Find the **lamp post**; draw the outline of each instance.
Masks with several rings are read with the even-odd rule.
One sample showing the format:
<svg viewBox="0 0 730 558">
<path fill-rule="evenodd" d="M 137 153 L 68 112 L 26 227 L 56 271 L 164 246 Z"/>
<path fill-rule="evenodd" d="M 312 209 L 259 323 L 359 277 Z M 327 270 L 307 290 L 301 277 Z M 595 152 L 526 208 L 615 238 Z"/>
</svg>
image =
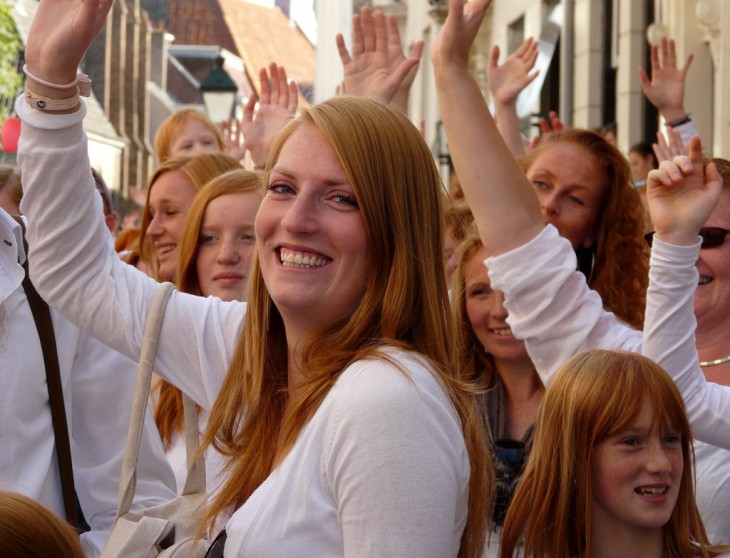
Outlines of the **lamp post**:
<svg viewBox="0 0 730 558">
<path fill-rule="evenodd" d="M 216 58 L 214 67 L 209 74 L 203 81 L 200 86 L 206 111 L 209 117 L 213 122 L 218 123 L 232 116 L 235 106 L 238 88 L 236 84 L 229 75 L 223 68 L 224 58 L 219 54 Z"/>
</svg>

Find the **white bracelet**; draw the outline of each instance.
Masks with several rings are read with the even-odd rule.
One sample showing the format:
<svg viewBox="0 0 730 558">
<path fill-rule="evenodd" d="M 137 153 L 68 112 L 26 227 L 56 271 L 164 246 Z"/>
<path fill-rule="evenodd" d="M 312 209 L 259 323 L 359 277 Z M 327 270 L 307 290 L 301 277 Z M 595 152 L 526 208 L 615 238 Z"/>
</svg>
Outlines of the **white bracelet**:
<svg viewBox="0 0 730 558">
<path fill-rule="evenodd" d="M 91 89 L 91 81 L 87 74 L 78 73 L 75 79 L 68 84 L 63 85 L 52 83 L 37 77 L 28 69 L 27 64 L 24 64 L 23 70 L 27 77 L 29 77 L 38 83 L 52 89 L 63 90 L 69 89 L 75 86 L 78 86 L 78 95 L 89 97 Z"/>
<path fill-rule="evenodd" d="M 73 97 L 62 99 L 53 99 L 39 95 L 26 88 L 24 95 L 25 101 L 34 109 L 42 111 L 62 111 L 72 109 L 76 107 L 80 104 L 79 93 L 79 88 L 76 86 L 77 92 Z"/>
</svg>

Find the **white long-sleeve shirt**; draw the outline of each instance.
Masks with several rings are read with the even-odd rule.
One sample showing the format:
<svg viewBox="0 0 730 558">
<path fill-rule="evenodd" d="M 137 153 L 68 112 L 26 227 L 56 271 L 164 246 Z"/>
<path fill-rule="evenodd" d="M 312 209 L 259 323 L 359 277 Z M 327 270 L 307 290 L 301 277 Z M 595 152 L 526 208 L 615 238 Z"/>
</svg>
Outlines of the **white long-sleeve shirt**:
<svg viewBox="0 0 730 558">
<path fill-rule="evenodd" d="M 537 236 L 517 249 L 485 261 L 493 288 L 504 292 L 509 323 L 516 337 L 525 339 L 527 349 L 542 379 L 547 385 L 557 369 L 575 353 L 592 348 L 619 349 L 642 353 L 662 366 L 676 382 L 684 398 L 695 436 L 703 442 L 730 449 L 730 388 L 706 381 L 699 365 L 694 336 L 696 321 L 693 311 L 693 298 L 698 282 L 698 273 L 695 266 L 701 243 L 690 247 L 674 246 L 655 239 L 652 250 L 644 332 L 634 330 L 603 309 L 600 297 L 596 292 L 589 290 L 582 275 L 576 271 L 575 256 L 567 240 L 560 238 L 555 228 L 549 225 Z"/>
<path fill-rule="evenodd" d="M 64 510 L 44 364 L 39 336 L 22 285 L 24 271 L 21 264 L 25 259 L 20 225 L 0 209 L 0 487 L 26 495 L 63 517 Z M 75 485 L 82 509 L 92 530 L 82 536 L 82 545 L 88 556 L 97 556 L 107 539 L 117 512 L 118 485 L 134 387 L 136 364 L 80 331 L 53 309 L 51 313 L 57 346 L 59 366 L 69 431 Z M 159 504 L 175 496 L 173 476 L 165 458 L 154 422 L 148 415 L 142 437 L 138 474 L 138 482 L 134 508 Z"/>
<path fill-rule="evenodd" d="M 440 558 L 457 555 L 467 514 L 469 467 L 461 425 L 449 398 L 430 367 L 420 357 L 392 349 L 386 349 L 403 370 L 384 359 L 365 359 L 349 365 L 298 437 L 289 454 L 229 521 L 225 556 L 395 557 Z M 33 252 L 31 274 L 40 293 L 75 323 L 133 359 L 139 356 L 144 320 L 157 283 L 119 260 L 104 229 L 99 202 L 89 178 L 85 135 L 81 126 L 84 110 L 70 115 L 48 115 L 33 110 L 21 101 L 16 106 L 23 123 L 19 154 L 24 183 L 23 211 L 29 218 L 28 238 Z M 170 298 L 163 321 L 155 368 L 160 375 L 184 391 L 204 409 L 212 408 L 237 342 L 247 305 L 175 292 Z"/>
</svg>

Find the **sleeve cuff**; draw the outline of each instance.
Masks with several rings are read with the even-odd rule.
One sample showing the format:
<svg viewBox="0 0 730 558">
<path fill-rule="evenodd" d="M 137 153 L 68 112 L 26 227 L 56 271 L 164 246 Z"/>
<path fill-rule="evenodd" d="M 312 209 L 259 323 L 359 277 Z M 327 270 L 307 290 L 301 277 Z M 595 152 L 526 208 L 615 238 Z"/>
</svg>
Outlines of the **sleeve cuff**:
<svg viewBox="0 0 730 558">
<path fill-rule="evenodd" d="M 86 114 L 86 106 L 84 100 L 81 99 L 79 110 L 75 112 L 66 114 L 52 114 L 31 108 L 22 95 L 16 99 L 15 108 L 17 114 L 24 124 L 27 124 L 36 128 L 51 130 L 58 130 L 68 128 L 83 121 Z"/>
</svg>

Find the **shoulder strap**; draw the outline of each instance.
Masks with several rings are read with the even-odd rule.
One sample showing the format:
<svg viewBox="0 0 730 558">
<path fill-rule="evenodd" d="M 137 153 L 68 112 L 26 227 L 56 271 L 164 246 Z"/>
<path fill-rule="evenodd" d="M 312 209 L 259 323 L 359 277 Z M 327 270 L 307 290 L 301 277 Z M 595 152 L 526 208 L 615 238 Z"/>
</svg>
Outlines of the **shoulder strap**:
<svg viewBox="0 0 730 558">
<path fill-rule="evenodd" d="M 162 283 L 156 289 L 152 297 L 145 324 L 136 384 L 119 486 L 119 503 L 117 513 L 117 519 L 130 510 L 136 488 L 136 471 L 147 403 L 148 403 L 151 378 L 155 360 L 160 331 L 167 302 L 174 289 L 172 283 Z M 195 405 L 187 396 L 183 395 L 184 413 L 184 423 L 186 431 L 186 443 L 188 463 L 198 445 L 198 429 Z M 205 493 L 205 463 L 202 455 L 191 464 L 183 494 Z"/>
<path fill-rule="evenodd" d="M 22 283 L 34 320 L 40 340 L 46 372 L 46 376 L 56 448 L 66 519 L 74 528 L 78 528 L 77 508 L 69 438 L 55 336 L 50 311 L 47 304 L 40 296 L 33 285 L 29 276 L 28 255 L 28 246 L 25 237 L 25 227 L 21 218 L 16 216 L 15 219 L 19 222 L 23 232 L 23 242 L 26 253 L 26 259 L 23 265 L 25 272 L 25 276 Z"/>
</svg>

